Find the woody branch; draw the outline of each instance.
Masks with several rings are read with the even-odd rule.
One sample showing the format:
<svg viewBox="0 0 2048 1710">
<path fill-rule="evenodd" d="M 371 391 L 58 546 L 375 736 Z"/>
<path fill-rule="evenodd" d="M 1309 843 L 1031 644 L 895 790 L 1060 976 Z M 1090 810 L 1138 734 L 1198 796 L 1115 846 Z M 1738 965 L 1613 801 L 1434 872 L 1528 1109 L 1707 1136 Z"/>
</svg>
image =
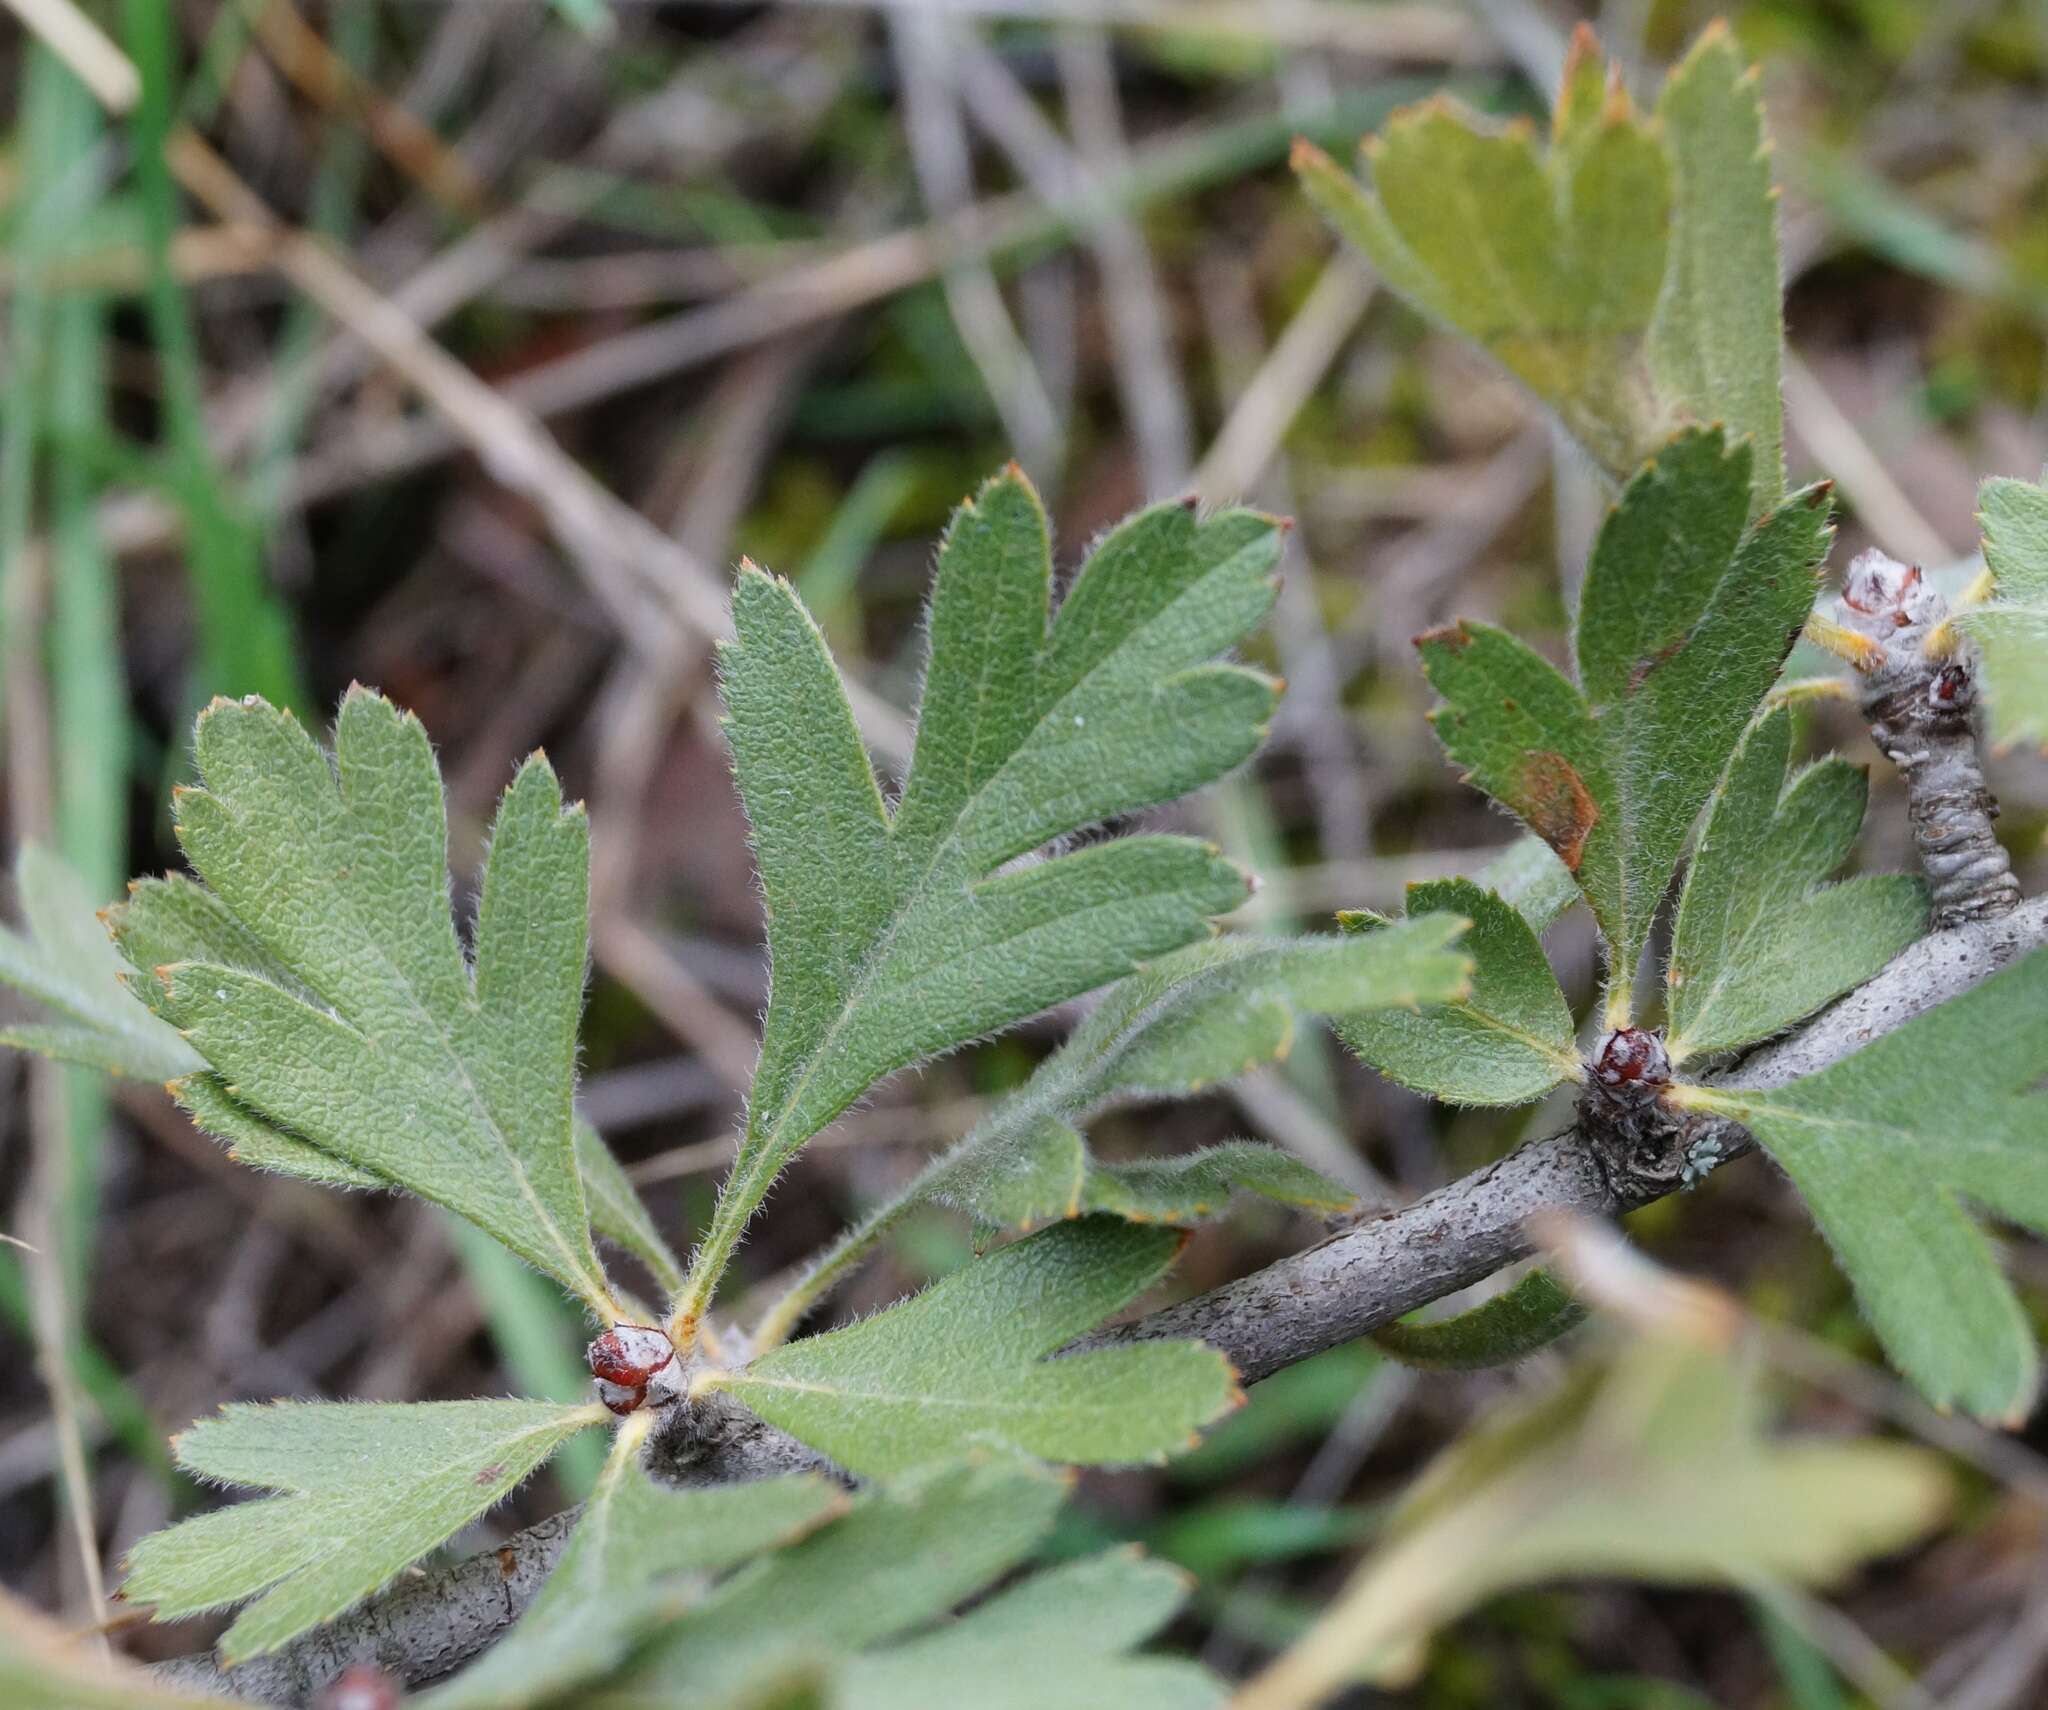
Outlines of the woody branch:
<svg viewBox="0 0 2048 1710">
<path fill-rule="evenodd" d="M 1198 1337 L 1223 1350 L 1250 1384 L 1483 1279 L 1529 1254 L 1531 1214 L 1554 1208 L 1602 1218 L 1632 1210 L 1676 1189 L 1681 1160 L 1647 1155 L 1620 1168 L 1574 1124 L 1405 1207 L 1369 1220 L 1244 1278 L 1083 1340 L 1075 1350 L 1143 1339 Z M 226 1672 L 210 1654 L 179 1659 L 159 1671 L 169 1681 L 267 1703 L 302 1704 L 351 1662 L 372 1661 L 408 1685 L 440 1678 L 489 1646 L 523 1612 L 567 1542 L 571 1517 L 559 1514 L 474 1557 L 400 1585 L 280 1651 Z M 2048 897 L 1927 934 L 1866 984 L 1787 1037 L 1761 1049 L 1719 1079 L 1724 1084 L 1767 1088 L 1811 1075 L 1978 984 L 2048 941 Z M 697 1406 L 664 1437 L 658 1472 L 675 1483 L 730 1483 L 827 1465 L 812 1451 L 725 1400 Z M 1750 1149 L 1739 1128 L 1725 1136 L 1721 1162 Z"/>
</svg>

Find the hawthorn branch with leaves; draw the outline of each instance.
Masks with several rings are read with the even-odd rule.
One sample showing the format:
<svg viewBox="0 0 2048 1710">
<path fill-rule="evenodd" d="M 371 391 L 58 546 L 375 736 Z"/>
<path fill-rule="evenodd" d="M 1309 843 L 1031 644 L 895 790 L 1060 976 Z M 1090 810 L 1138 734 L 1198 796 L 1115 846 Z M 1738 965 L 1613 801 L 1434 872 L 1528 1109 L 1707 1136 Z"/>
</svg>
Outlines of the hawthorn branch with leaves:
<svg viewBox="0 0 2048 1710">
<path fill-rule="evenodd" d="M 1220 1350 L 1247 1384 L 1381 1329 L 1530 1255 L 1532 1214 L 1553 1209 L 1609 1218 L 1674 1192 L 1671 1184 L 1619 1186 L 1600 1169 L 1581 1132 L 1573 1126 L 1531 1143 L 1412 1204 L 1361 1223 L 1247 1276 L 1083 1340 L 1082 1346 L 1194 1337 Z M 373 1654 L 400 1680 L 434 1679 L 488 1648 L 524 1611 L 573 1536 L 574 1511 L 546 1519 L 489 1549 L 371 1601 L 273 1654 L 243 1663 L 228 1674 L 206 1655 L 164 1666 L 165 1678 L 187 1686 L 233 1689 L 258 1702 L 301 1703 L 351 1659 Z M 1872 979 L 1802 1027 L 1752 1054 L 1734 1077 L 1762 1088 L 1783 1085 L 1831 1066 L 2048 947 L 2048 899 L 2035 899 L 2008 917 L 1923 936 Z M 657 1465 L 672 1483 L 741 1483 L 829 1466 L 816 1451 L 737 1408 L 698 1413 L 673 1429 Z M 1721 1158 L 1726 1164 L 1750 1148 L 1739 1140 Z"/>
<path fill-rule="evenodd" d="M 201 718 L 175 829 L 195 876 L 143 880 L 111 915 L 112 951 L 42 856 L 23 863 L 30 937 L 0 939 L 0 972 L 53 1012 L 12 1043 L 169 1084 L 189 1114 L 247 1162 L 347 1189 L 412 1192 L 468 1220 L 557 1284 L 590 1315 L 596 1401 L 241 1405 L 179 1439 L 186 1465 L 266 1496 L 182 1522 L 136 1546 L 127 1590 L 168 1615 L 247 1605 L 186 1683 L 297 1702 L 365 1652 L 410 1683 L 438 1680 L 518 1620 L 498 1651 L 429 1695 L 441 1705 L 742 1704 L 793 1682 L 844 1707 L 930 1701 L 1214 1704 L 1219 1684 L 1195 1666 L 1139 1651 L 1179 1603 L 1169 1578 L 1115 1554 L 1039 1572 L 947 1619 L 1031 1556 L 1061 1498 L 1051 1467 L 1158 1462 L 1193 1441 L 1263 1375 L 1362 1334 L 1426 1368 L 1517 1358 L 1580 1325 L 1585 1305 L 1541 1274 L 1444 1323 L 1395 1322 L 1526 1255 L 1535 1212 L 1625 1212 L 1759 1147 L 1798 1185 L 1892 1361 L 1933 1401 L 2005 1421 L 2032 1400 L 2038 1351 L 1975 1213 L 2048 1231 L 2048 1148 L 2033 1086 L 2048 1068 L 2048 909 L 2019 899 L 1976 751 L 1979 689 L 2004 731 L 2038 734 L 2048 494 L 2012 483 L 1986 489 L 1988 585 L 1952 616 L 1925 602 L 1906 567 L 1852 568 L 1843 622 L 1814 616 L 1831 530 L 1827 484 L 1784 492 L 1775 216 L 1755 83 L 1713 30 L 1641 112 L 1582 35 L 1568 64 L 1548 147 L 1438 101 L 1392 121 L 1361 182 L 1311 150 L 1297 158 L 1308 192 L 1417 308 L 1485 349 L 1555 411 L 1613 483 L 1563 669 L 1503 629 L 1463 620 L 1419 640 L 1446 753 L 1531 835 L 1484 875 L 1414 888 L 1403 919 L 1362 912 L 1302 941 L 1214 936 L 1250 881 L 1203 841 L 1141 830 L 1074 847 L 1075 834 L 1211 784 L 1258 749 L 1280 685 L 1231 657 L 1270 606 L 1283 529 L 1257 513 L 1156 505 L 1104 535 L 1057 604 L 1047 518 L 1014 468 L 960 507 L 939 554 L 914 752 L 900 797 L 881 790 L 823 637 L 787 583 L 743 567 L 721 673 L 737 779 L 762 877 L 772 991 L 739 1154 L 685 1269 L 573 1105 L 588 914 L 587 826 L 538 755 L 505 792 L 467 942 L 450 908 L 442 785 L 419 723 L 367 690 L 343 700 L 330 750 L 264 702 L 218 703 Z M 1245 1280 L 1104 1331 L 1168 1275 L 1181 1235 L 1243 1191 L 1336 1215 L 1350 1199 L 1296 1161 L 1240 1141 L 1190 1158 L 1102 1163 L 1085 1130 L 1105 1108 L 1209 1087 L 1276 1056 L 1318 1015 L 1370 1066 L 1448 1102 L 1514 1105 L 1573 1088 L 1575 1124 L 1401 1210 L 1371 1218 Z M 1095 1010 L 1027 1084 L 826 1252 L 756 1325 L 718 1321 L 719 1288 L 773 1182 L 812 1138 L 887 1075 L 1090 992 Z M 1836 880 L 1866 811 L 1862 773 L 1834 758 L 1795 768 L 1795 720 L 1773 692 L 1802 630 L 1853 660 L 1879 745 L 1902 769 L 1925 875 Z M 1005 1244 L 873 1318 L 799 1337 L 807 1317 L 915 1204 L 952 1205 Z M 378 1590 L 472 1521 L 575 1432 L 608 1425 L 614 1444 L 589 1507 L 418 1587 Z M 1683 1407 L 1693 1366 L 1618 1357 L 1532 1419 L 1534 1466 L 1598 1467 L 1605 1393 Z M 1828 1506 L 1796 1560 L 1759 1553 L 1752 1570 L 1807 1574 L 1922 1529 L 1940 1502 L 1922 1467 L 1888 1463 L 1865 1514 Z M 1606 952 L 1603 1004 L 1582 1042 L 1540 934 L 1583 900 Z M 1328 1624 L 1261 1689 L 1289 1704 L 1362 1662 Z M 1383 1600 L 1407 1532 L 1353 1600 L 1411 1640 L 1475 1582 L 1418 1610 Z M 1440 1468 L 1409 1507 L 1477 1538 L 1489 1505 L 1445 1500 Z M 644 1262 L 669 1304 L 645 1309 L 607 1271 L 596 1236 Z M 1705 1512 L 1683 1571 L 1740 1580 L 1742 1565 Z M 1700 1466 L 1651 1458 L 1642 1476 L 1678 1504 Z M 1479 1490 L 1521 1488 L 1482 1437 Z M 1966 1052 L 1983 1068 L 1967 1089 L 1929 1070 Z M 1778 1490 L 1786 1462 L 1756 1453 L 1738 1470 Z M 1644 977 L 1675 884 L 1668 961 Z"/>
</svg>

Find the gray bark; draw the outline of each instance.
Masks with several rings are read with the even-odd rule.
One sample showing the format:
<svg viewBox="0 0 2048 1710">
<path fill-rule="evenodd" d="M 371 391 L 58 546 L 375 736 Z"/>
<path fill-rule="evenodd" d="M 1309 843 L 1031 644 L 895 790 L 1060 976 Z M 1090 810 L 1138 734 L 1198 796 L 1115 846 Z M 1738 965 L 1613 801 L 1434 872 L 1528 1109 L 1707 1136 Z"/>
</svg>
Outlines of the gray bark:
<svg viewBox="0 0 2048 1710">
<path fill-rule="evenodd" d="M 2019 904 L 2020 892 L 2008 855 L 1993 830 L 1998 805 L 1984 778 L 1972 718 L 1976 673 L 1975 660 L 1962 660 L 1935 668 L 1920 660 L 1913 669 L 1879 675 L 1868 685 L 1862 704 L 1875 743 L 1898 770 L 1906 788 L 1909 821 L 1930 889 L 1933 923 L 1937 929 L 2005 914 Z"/>
<path fill-rule="evenodd" d="M 1529 1253 L 1528 1218 L 1548 1207 L 1607 1217 L 1649 1202 L 1677 1185 L 1672 1159 L 1607 1156 L 1575 1126 L 1539 1141 L 1416 1202 L 1365 1222 L 1244 1278 L 1076 1343 L 1073 1351 L 1146 1339 L 1197 1337 L 1221 1349 L 1248 1383 L 1377 1329 L 1403 1314 L 1482 1279 Z M 207 1654 L 160 1665 L 159 1678 L 267 1703 L 302 1703 L 350 1662 L 372 1662 L 412 1686 L 438 1679 L 489 1646 L 529 1603 L 567 1542 L 573 1509 L 532 1526 L 495 1548 L 433 1572 L 414 1576 L 275 1654 L 225 1671 Z M 1903 952 L 1876 977 L 1802 1027 L 1711 1080 L 1767 1088 L 1813 1074 L 2048 943 L 2048 897 L 2005 915 L 1930 934 Z M 678 1414 L 656 1439 L 656 1465 L 670 1480 L 690 1484 L 737 1482 L 801 1470 L 831 1469 L 816 1453 L 722 1399 Z M 1721 1135 L 1723 1162 L 1750 1148 L 1747 1136 L 1734 1128 Z"/>
<path fill-rule="evenodd" d="M 480 1651 L 534 1599 L 563 1548 L 579 1511 L 572 1508 L 547 1518 L 497 1547 L 443 1568 L 407 1574 L 383 1593 L 274 1653 L 225 1669 L 210 1652 L 159 1663 L 151 1672 L 165 1686 L 233 1695 L 260 1704 L 303 1705 L 352 1663 L 376 1663 L 400 1681 L 416 1685 L 449 1673 Z"/>
<path fill-rule="evenodd" d="M 1089 1339 L 1080 1346 L 1105 1346 L 1142 1338 L 1182 1336 L 1201 1338 L 1225 1352 L 1247 1383 L 1380 1327 L 1405 1313 L 1480 1280 L 1532 1251 L 1526 1221 L 1537 1209 L 1556 1208 L 1605 1218 L 1646 1204 L 1675 1187 L 1667 1159 L 1605 1160 L 1577 1126 L 1541 1140 L 1400 1210 L 1383 1214 L 1242 1279 Z M 1734 1085 L 1771 1088 L 1811 1075 L 1988 977 L 2027 951 L 2048 944 L 2048 899 L 2035 899 L 2007 916 L 1932 934 L 1907 949 L 1876 977 L 1794 1034 L 1757 1051 L 1717 1080 Z M 1752 1148 L 1747 1135 L 1729 1124 L 1722 1136 L 1722 1163 Z"/>
<path fill-rule="evenodd" d="M 409 1573 L 381 1594 L 271 1654 L 225 1668 L 214 1653 L 201 1653 L 158 1664 L 151 1672 L 168 1685 L 231 1695 L 256 1704 L 303 1705 L 351 1664 L 372 1663 L 405 1686 L 416 1687 L 443 1678 L 488 1647 L 532 1602 L 565 1548 L 580 1510 L 572 1507 L 530 1526 L 496 1546 L 435 1570 Z M 721 1396 L 715 1396 L 689 1409 L 675 1408 L 673 1423 L 654 1438 L 649 1461 L 658 1475 L 679 1486 L 738 1483 L 797 1472 L 822 1471 L 839 1476 L 825 1458 Z"/>
</svg>

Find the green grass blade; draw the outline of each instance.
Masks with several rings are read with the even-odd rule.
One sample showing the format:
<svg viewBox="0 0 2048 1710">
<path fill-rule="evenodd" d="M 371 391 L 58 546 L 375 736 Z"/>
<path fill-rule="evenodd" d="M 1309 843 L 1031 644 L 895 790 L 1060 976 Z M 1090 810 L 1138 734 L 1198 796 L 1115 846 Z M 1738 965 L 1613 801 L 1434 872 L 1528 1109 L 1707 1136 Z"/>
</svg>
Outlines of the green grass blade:
<svg viewBox="0 0 2048 1710">
<path fill-rule="evenodd" d="M 308 707 L 285 610 L 265 582 L 259 530 L 206 439 L 200 362 L 189 302 L 170 262 L 170 246 L 181 220 L 180 203 L 166 155 L 176 104 L 177 62 L 172 11 L 153 0 L 126 0 L 123 41 L 142 76 L 142 97 L 129 123 L 137 193 L 143 218 L 148 267 L 144 305 L 152 343 L 158 356 L 176 499 L 184 522 L 199 634 L 196 699 L 212 693 L 263 695 L 279 706 Z"/>
</svg>

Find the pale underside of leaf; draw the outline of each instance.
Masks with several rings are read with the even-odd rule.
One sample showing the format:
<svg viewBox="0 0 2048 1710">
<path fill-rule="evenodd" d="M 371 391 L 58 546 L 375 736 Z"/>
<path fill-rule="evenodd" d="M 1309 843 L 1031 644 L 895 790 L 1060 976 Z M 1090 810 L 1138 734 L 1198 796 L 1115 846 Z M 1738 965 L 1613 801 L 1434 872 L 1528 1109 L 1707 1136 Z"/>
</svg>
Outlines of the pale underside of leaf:
<svg viewBox="0 0 2048 1710">
<path fill-rule="evenodd" d="M 2010 1421 L 2031 1403 L 2039 1368 L 2031 1328 L 1988 1243 L 1963 1202 L 2040 1232 L 2048 1229 L 2048 1104 L 2027 1095 L 2048 1071 L 2048 952 L 2038 952 L 1814 1076 L 1773 1091 L 1727 1088 L 1695 1092 L 1692 1100 L 1743 1121 L 1799 1187 L 1894 1364 L 1937 1406 L 1960 1405 L 1985 1418 Z"/>
<path fill-rule="evenodd" d="M 1000 1156 L 985 1156 L 929 1186 L 932 1199 L 959 1207 L 989 1229 L 1029 1231 L 1049 1222 L 1101 1213 L 1137 1222 L 1185 1227 L 1221 1215 L 1236 1194 L 1243 1192 L 1330 1216 L 1356 1204 L 1355 1196 L 1288 1154 L 1251 1141 L 1228 1141 L 1182 1156 L 1107 1163 L 1095 1160 L 1079 1132 L 1046 1117 Z"/>
<path fill-rule="evenodd" d="M 2036 604 L 2022 605 L 2000 601 L 1958 614 L 1954 621 L 1975 644 L 1981 656 L 1985 680 L 1988 732 L 1996 747 L 2048 746 L 2048 597 Z"/>
<path fill-rule="evenodd" d="M 1093 1162 L 1076 1128 L 1104 1112 L 1137 1100 L 1191 1096 L 1285 1052 L 1302 1015 L 1347 1015 L 1412 1006 L 1464 988 L 1471 962 L 1453 942 L 1464 925 L 1454 912 L 1406 924 L 1371 947 L 1339 939 L 1270 940 L 1226 937 L 1177 952 L 1110 990 L 1060 1050 L 913 1185 L 913 1196 L 953 1204 L 996 1226 L 1022 1228 L 1092 1210 L 1164 1213 L 1174 1198 L 1190 1203 L 1190 1221 L 1219 1208 L 1227 1183 L 1305 1206 L 1340 1206 L 1351 1197 L 1303 1167 L 1243 1145 L 1207 1159 L 1133 1164 L 1121 1184 Z"/>
<path fill-rule="evenodd" d="M 1001 1459 L 985 1464 L 951 1467 L 874 1488 L 843 1519 L 743 1569 L 651 1643 L 622 1682 L 586 1701 L 605 1710 L 694 1710 L 795 1669 L 852 1655 L 919 1630 L 1025 1560 L 1046 1534 L 1065 1495 L 1065 1481 L 1046 1469 Z"/>
<path fill-rule="evenodd" d="M 1541 935 L 1581 897 L 1571 872 L 1548 844 L 1532 833 L 1524 833 L 1481 870 L 1475 881 L 1481 889 L 1496 893 L 1521 914 L 1533 932 Z"/>
<path fill-rule="evenodd" d="M 1461 1371 L 1483 1369 L 1517 1361 L 1539 1351 L 1584 1322 L 1588 1310 L 1544 1270 L 1535 1270 L 1484 1303 L 1449 1317 L 1397 1322 L 1373 1334 L 1374 1344 L 1404 1364 L 1426 1371 Z"/>
<path fill-rule="evenodd" d="M 961 1269 L 908 1301 L 866 1321 L 776 1349 L 743 1370 L 712 1379 L 756 1412 L 862 1475 L 886 1476 L 943 1460 L 977 1444 L 1079 1465 L 1158 1461 L 1236 1403 L 1240 1395 L 1223 1357 L 1197 1343 L 1152 1343 L 1057 1359 L 1046 1357 L 1110 1316 L 1162 1275 L 1181 1245 L 1172 1230 L 1093 1218 L 1061 1223 Z"/>
<path fill-rule="evenodd" d="M 1985 560 L 2000 599 L 2024 606 L 2048 605 L 2048 488 L 2011 478 L 1994 478 L 1983 483 L 1978 494 Z"/>
<path fill-rule="evenodd" d="M 569 1545 L 539 1595 L 509 1634 L 448 1685 L 422 1698 L 429 1710 L 516 1710 L 553 1701 L 616 1670 L 637 1641 L 702 1600 L 716 1575 L 805 1536 L 847 1510 L 849 1499 L 837 1486 L 815 1474 L 702 1489 L 676 1489 L 655 1484 L 641 1459 L 647 1414 L 622 1429 L 605 1470 L 576 1523 Z"/>
</svg>

